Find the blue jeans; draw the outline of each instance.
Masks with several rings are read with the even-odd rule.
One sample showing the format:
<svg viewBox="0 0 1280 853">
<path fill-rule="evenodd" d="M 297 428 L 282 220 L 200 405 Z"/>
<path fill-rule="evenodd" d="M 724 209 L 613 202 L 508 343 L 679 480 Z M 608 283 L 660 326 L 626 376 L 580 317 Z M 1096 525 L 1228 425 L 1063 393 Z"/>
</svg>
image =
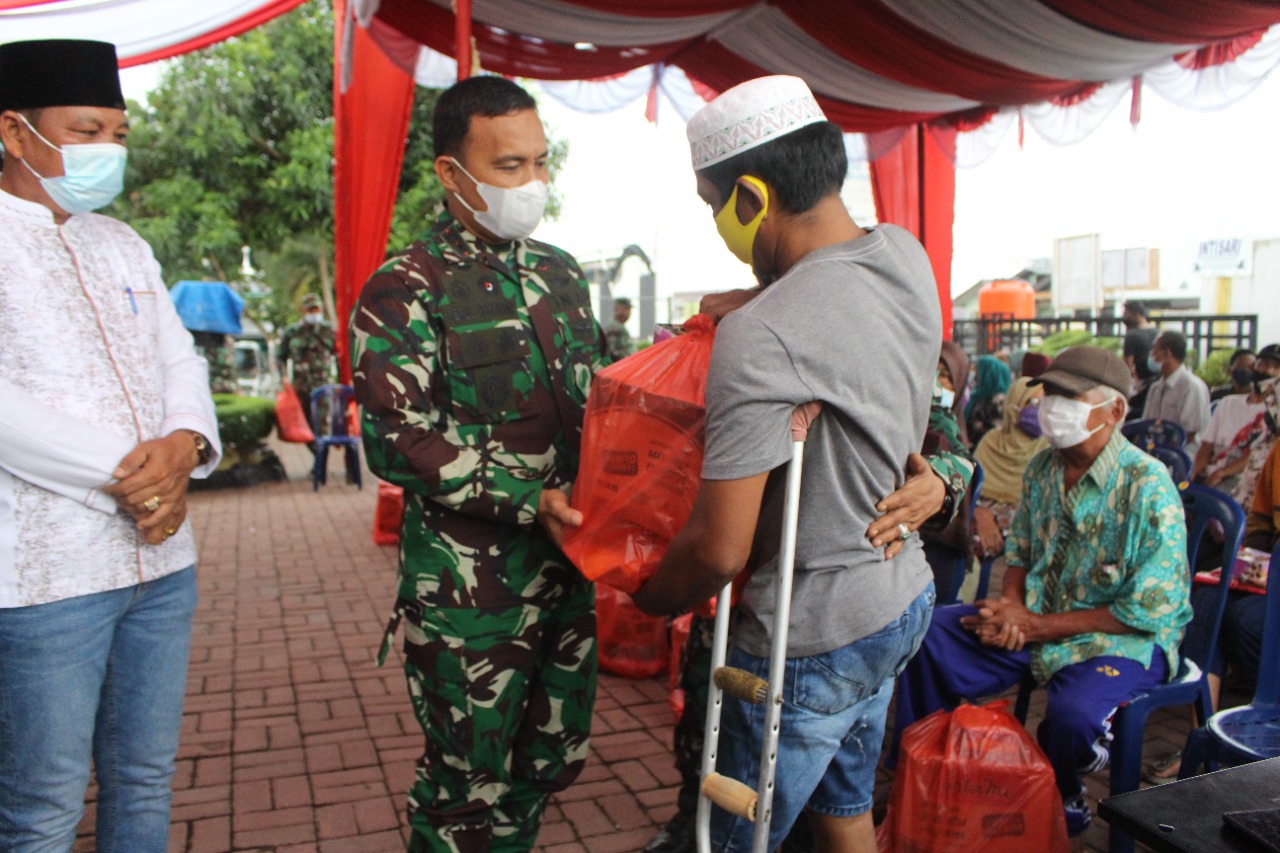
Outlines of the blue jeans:
<svg viewBox="0 0 1280 853">
<path fill-rule="evenodd" d="M 778 849 L 804 808 L 832 817 L 854 817 L 871 810 L 876 768 L 883 743 L 887 711 L 896 678 L 918 648 L 928 626 L 935 598 L 932 582 L 906 609 L 875 633 L 825 654 L 787 659 L 768 850 Z M 725 701 L 716 772 L 758 786 L 765 706 L 729 700 Z M 717 809 L 713 811 L 712 848 L 719 853 L 743 853 L 750 850 L 755 824 Z M 769 661 L 733 648 L 726 663 L 767 678 Z"/>
<path fill-rule="evenodd" d="M 99 787 L 95 844 L 101 853 L 163 853 L 167 850 L 171 779 L 178 744 L 196 590 L 194 567 L 140 585 L 39 605 L 0 610 L 0 849 L 9 853 L 66 853 L 72 847 L 93 760 Z"/>
</svg>

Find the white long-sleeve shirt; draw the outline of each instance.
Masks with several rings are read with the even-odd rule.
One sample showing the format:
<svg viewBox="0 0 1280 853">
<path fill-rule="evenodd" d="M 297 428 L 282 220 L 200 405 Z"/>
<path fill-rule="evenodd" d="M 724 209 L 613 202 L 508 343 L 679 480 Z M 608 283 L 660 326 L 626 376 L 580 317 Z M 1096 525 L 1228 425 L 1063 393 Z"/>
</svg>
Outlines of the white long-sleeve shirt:
<svg viewBox="0 0 1280 853">
<path fill-rule="evenodd" d="M 161 437 L 181 428 L 195 430 L 209 439 L 214 456 L 193 475 L 208 476 L 221 452 L 205 362 L 198 356 L 173 307 L 150 248 L 129 226 L 97 214 L 74 215 L 59 227 L 46 207 L 0 192 L 0 227 L 5 261 L 0 266 L 0 608 L 27 606 L 126 587 L 180 570 L 195 562 L 194 540 L 189 522 L 161 546 L 147 545 L 137 533 L 132 518 L 117 512 L 115 500 L 102 492 L 121 458 L 141 441 Z"/>
</svg>

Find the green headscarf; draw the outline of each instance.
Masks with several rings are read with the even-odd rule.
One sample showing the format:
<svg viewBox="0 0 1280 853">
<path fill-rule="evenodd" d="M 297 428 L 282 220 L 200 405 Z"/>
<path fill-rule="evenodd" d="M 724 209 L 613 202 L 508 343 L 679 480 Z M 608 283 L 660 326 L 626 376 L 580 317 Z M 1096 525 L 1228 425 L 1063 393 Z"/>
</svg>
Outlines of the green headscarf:
<svg viewBox="0 0 1280 853">
<path fill-rule="evenodd" d="M 970 419 L 974 408 L 980 403 L 1006 393 L 1012 382 L 1012 374 L 1008 365 L 994 356 L 982 355 L 976 359 L 976 385 L 965 408 L 965 420 Z"/>
</svg>

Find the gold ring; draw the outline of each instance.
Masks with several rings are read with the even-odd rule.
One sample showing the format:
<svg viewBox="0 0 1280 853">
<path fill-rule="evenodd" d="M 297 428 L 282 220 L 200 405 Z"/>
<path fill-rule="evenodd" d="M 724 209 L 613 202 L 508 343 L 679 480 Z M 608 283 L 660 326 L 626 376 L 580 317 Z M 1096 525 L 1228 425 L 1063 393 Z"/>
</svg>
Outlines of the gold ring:
<svg viewBox="0 0 1280 853">
<path fill-rule="evenodd" d="M 143 503 L 143 507 L 150 512 L 155 512 L 161 507 L 161 498 L 157 495 L 148 499 Z"/>
<path fill-rule="evenodd" d="M 170 527 L 163 530 L 167 538 L 172 536 L 178 531 L 174 528 Z"/>
</svg>

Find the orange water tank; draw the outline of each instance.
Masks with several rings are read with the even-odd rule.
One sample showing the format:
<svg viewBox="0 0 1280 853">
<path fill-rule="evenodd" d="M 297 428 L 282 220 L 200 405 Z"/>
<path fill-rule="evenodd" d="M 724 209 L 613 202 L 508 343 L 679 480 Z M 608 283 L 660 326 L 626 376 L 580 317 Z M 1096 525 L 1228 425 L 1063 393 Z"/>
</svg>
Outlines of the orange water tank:
<svg viewBox="0 0 1280 853">
<path fill-rule="evenodd" d="M 1019 279 L 991 281 L 980 289 L 978 297 L 979 317 L 998 315 L 1008 316 L 1016 319 L 1033 319 L 1036 315 L 1034 288 L 1029 283 Z"/>
</svg>

